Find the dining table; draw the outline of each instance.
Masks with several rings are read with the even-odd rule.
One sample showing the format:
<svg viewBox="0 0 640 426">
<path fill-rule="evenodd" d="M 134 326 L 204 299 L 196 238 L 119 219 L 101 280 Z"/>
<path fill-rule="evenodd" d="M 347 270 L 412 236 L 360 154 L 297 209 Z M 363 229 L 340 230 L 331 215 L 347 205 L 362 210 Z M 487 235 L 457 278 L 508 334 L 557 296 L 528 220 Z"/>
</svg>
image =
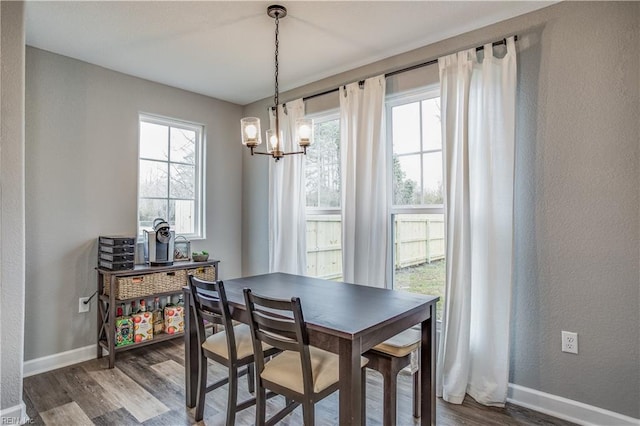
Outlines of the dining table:
<svg viewBox="0 0 640 426">
<path fill-rule="evenodd" d="M 309 344 L 337 354 L 339 358 L 339 425 L 362 425 L 365 421 L 362 408 L 363 398 L 361 387 L 361 355 L 378 344 L 409 328 L 417 326 L 421 328 L 421 342 L 419 354 L 419 368 L 421 392 L 421 425 L 435 425 L 436 419 L 435 377 L 436 355 L 435 340 L 436 304 L 440 297 L 410 293 L 403 291 L 380 288 L 283 273 L 270 273 L 248 277 L 225 280 L 224 285 L 233 320 L 249 324 L 249 317 L 244 302 L 243 288 L 249 288 L 256 294 L 281 299 L 300 298 L 309 338 Z M 183 287 L 184 299 L 189 306 L 185 311 L 185 362 L 186 406 L 195 407 L 199 350 L 191 293 L 188 287 Z"/>
</svg>

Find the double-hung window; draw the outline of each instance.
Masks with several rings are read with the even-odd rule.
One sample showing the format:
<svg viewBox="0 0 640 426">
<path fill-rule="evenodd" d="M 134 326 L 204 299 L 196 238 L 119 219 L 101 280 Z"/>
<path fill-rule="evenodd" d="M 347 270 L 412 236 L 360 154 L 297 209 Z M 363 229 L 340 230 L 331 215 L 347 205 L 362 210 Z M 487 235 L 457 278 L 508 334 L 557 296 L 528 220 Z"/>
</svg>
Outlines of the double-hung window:
<svg viewBox="0 0 640 426">
<path fill-rule="evenodd" d="M 138 234 L 142 236 L 142 230 L 152 230 L 154 219 L 161 218 L 167 221 L 175 232 L 190 239 L 204 238 L 203 142 L 204 134 L 204 125 L 143 114 L 139 115 L 139 172 L 138 207 Z"/>
<path fill-rule="evenodd" d="M 439 296 L 443 299 L 445 284 L 445 249 L 443 191 L 443 168 L 439 92 L 436 87 L 405 95 L 391 96 L 387 98 L 388 141 L 391 152 L 391 183 L 392 263 L 392 285 L 394 289 Z M 441 302 L 438 307 L 438 319 L 441 314 Z"/>
<path fill-rule="evenodd" d="M 306 177 L 305 181 L 306 189 L 307 258 L 307 275 L 327 279 L 342 279 L 341 226 L 341 171 L 340 148 L 340 123 L 338 111 L 334 111 L 312 116 L 314 123 L 314 143 L 307 150 L 305 161 Z"/>
</svg>

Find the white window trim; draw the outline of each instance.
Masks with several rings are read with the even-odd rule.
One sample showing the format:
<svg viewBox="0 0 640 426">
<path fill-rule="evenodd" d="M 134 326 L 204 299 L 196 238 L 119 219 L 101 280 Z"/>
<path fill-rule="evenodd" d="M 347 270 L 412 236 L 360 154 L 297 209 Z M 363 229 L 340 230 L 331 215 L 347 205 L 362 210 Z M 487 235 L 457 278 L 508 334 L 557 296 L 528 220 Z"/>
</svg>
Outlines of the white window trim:
<svg viewBox="0 0 640 426">
<path fill-rule="evenodd" d="M 386 140 L 388 152 L 388 168 L 389 172 L 387 178 L 389 209 L 388 243 L 390 249 L 387 258 L 388 265 L 387 272 L 387 281 L 389 289 L 394 287 L 394 262 L 395 254 L 393 241 L 395 216 L 399 214 L 444 214 L 444 204 L 440 205 L 421 205 L 417 206 L 393 205 L 393 138 L 392 115 L 392 108 L 402 105 L 434 98 L 440 96 L 440 89 L 439 84 L 433 84 L 422 88 L 387 96 L 385 101 L 386 113 Z M 432 150 L 419 151 L 419 153 L 428 152 Z"/>
<path fill-rule="evenodd" d="M 342 169 L 340 174 L 341 183 L 340 188 L 340 207 L 313 207 L 305 206 L 305 223 L 309 217 L 324 215 L 340 216 L 341 227 L 343 222 L 342 212 Z M 314 120 L 314 124 L 335 120 L 340 120 L 340 113 L 339 108 L 333 108 L 331 109 L 325 110 L 305 115 L 305 118 L 309 118 Z M 341 276 L 344 276 L 344 265 L 340 272 Z M 342 168 L 341 159 L 339 158 L 341 170 Z M 305 205 L 306 203 L 306 189 L 305 191 Z M 339 243 L 342 250 L 342 242 Z"/>
<path fill-rule="evenodd" d="M 195 215 L 194 224 L 195 232 L 187 234 L 179 234 L 192 241 L 197 240 L 206 239 L 205 210 L 206 203 L 205 194 L 206 170 L 204 166 L 206 139 L 206 126 L 202 124 L 143 112 L 139 112 L 138 123 L 138 150 L 137 155 L 138 177 L 137 203 L 136 214 L 136 227 L 139 234 L 138 237 L 142 237 L 142 231 L 139 220 L 140 196 L 140 160 L 145 160 L 140 155 L 140 123 L 145 122 L 174 127 L 184 128 L 196 132 L 198 136 L 195 149 L 195 191 L 194 210 Z"/>
</svg>

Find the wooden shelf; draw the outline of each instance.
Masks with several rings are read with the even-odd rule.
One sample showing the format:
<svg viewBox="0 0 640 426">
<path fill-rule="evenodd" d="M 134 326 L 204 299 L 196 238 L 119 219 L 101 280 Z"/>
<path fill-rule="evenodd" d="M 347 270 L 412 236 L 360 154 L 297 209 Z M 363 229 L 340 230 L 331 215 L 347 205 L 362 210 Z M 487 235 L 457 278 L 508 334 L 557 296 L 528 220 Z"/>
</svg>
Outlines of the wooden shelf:
<svg viewBox="0 0 640 426">
<path fill-rule="evenodd" d="M 161 333 L 162 334 L 154 335 L 154 339 L 144 341 L 142 342 L 134 343 L 122 346 L 114 346 L 114 350 L 116 353 L 119 352 L 141 347 L 151 344 L 173 339 L 184 336 L 184 333 L 177 333 L 173 334 Z M 99 345 L 106 350 L 109 351 L 109 347 L 108 342 L 104 340 L 100 340 Z"/>
<path fill-rule="evenodd" d="M 132 276 L 162 272 L 166 272 L 187 269 L 195 269 L 208 266 L 213 266 L 217 267 L 219 260 L 210 260 L 202 262 L 184 261 L 176 262 L 172 265 L 162 266 L 151 266 L 142 264 L 134 265 L 134 269 L 112 270 L 101 268 L 96 268 L 99 272 L 120 277 L 128 276 Z"/>
<path fill-rule="evenodd" d="M 122 303 L 127 303 L 133 301 L 137 301 L 141 299 L 148 299 L 158 297 L 164 297 L 183 293 L 182 289 L 174 291 L 159 293 L 153 293 L 148 295 L 125 299 L 115 299 L 116 306 Z M 109 303 L 109 296 L 103 294 L 99 296 L 99 300 Z"/>
<path fill-rule="evenodd" d="M 156 266 L 136 265 L 134 269 L 114 271 L 97 268 L 97 285 L 99 305 L 97 312 L 98 319 L 97 328 L 97 357 L 102 358 L 104 349 L 108 352 L 109 368 L 113 368 L 115 364 L 115 353 L 124 351 L 164 341 L 183 337 L 184 333 L 167 334 L 163 333 L 155 335 L 153 339 L 123 346 L 115 346 L 115 325 L 112 320 L 116 315 L 116 307 L 120 304 L 125 304 L 142 299 L 171 296 L 183 293 L 183 288 L 173 291 L 149 294 L 142 296 L 124 299 L 116 299 L 114 293 L 104 294 L 104 282 L 110 280 L 111 284 L 109 288 L 113 292 L 115 280 L 124 277 L 147 275 L 156 273 L 183 270 L 192 270 L 204 267 L 214 267 L 214 280 L 218 278 L 218 260 L 211 260 L 206 262 L 178 262 L 170 266 Z M 186 277 L 183 286 L 189 285 Z"/>
</svg>

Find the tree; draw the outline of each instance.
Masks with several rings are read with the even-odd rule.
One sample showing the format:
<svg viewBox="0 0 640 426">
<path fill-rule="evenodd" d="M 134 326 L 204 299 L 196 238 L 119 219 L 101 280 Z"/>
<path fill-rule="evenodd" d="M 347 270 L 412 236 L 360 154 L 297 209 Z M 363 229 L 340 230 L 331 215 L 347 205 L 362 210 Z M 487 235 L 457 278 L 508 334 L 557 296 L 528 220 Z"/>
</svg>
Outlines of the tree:
<svg viewBox="0 0 640 426">
<path fill-rule="evenodd" d="M 338 207 L 340 203 L 341 176 L 340 167 L 340 133 L 339 120 L 324 121 L 315 125 L 315 140 L 313 145 L 307 149 L 306 168 L 306 179 L 307 207 Z"/>
<path fill-rule="evenodd" d="M 396 154 L 393 154 L 393 195 L 394 199 L 393 201 L 395 205 L 406 205 L 415 204 L 419 201 L 420 193 L 417 183 L 414 180 L 406 178 L 406 174 L 403 170 Z"/>
<path fill-rule="evenodd" d="M 422 204 L 443 204 L 443 182 L 439 180 L 438 184 L 438 188 L 434 189 L 429 189 L 424 192 Z"/>
</svg>

